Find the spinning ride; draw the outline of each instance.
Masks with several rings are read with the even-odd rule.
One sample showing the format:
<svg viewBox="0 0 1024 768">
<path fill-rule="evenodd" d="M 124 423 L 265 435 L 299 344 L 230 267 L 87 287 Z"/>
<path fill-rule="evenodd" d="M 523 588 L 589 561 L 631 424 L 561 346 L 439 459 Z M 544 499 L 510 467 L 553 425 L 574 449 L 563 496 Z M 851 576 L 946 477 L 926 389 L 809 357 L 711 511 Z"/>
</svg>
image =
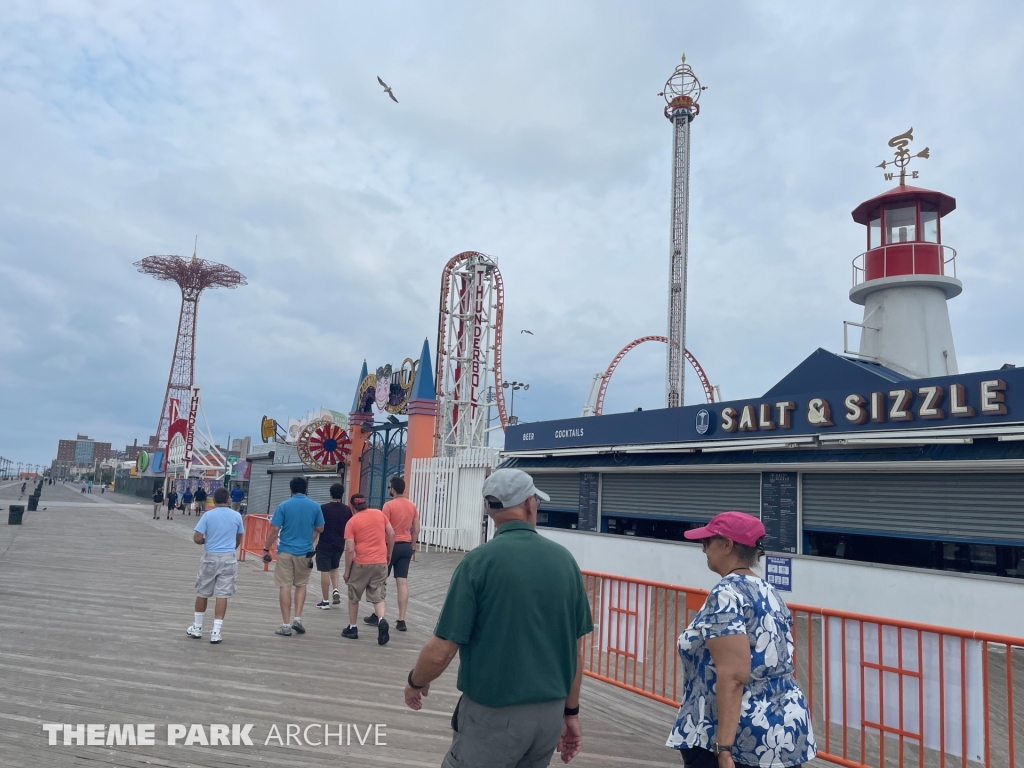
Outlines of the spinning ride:
<svg viewBox="0 0 1024 768">
<path fill-rule="evenodd" d="M 301 461 L 312 470 L 319 471 L 343 470 L 351 453 L 351 439 L 346 430 L 326 419 L 318 419 L 303 427 L 296 442 L 296 450 Z"/>
</svg>

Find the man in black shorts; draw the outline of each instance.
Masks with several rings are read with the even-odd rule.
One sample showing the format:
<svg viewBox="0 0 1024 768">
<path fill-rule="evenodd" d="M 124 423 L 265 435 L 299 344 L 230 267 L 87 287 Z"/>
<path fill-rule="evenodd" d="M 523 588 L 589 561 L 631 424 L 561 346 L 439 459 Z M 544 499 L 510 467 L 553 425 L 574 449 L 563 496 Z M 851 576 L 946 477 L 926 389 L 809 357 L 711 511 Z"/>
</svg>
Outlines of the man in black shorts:
<svg viewBox="0 0 1024 768">
<path fill-rule="evenodd" d="M 318 609 L 329 610 L 332 603 L 337 606 L 341 601 L 339 585 L 341 558 L 345 548 L 345 527 L 352 514 L 350 507 L 342 502 L 344 495 L 344 486 L 340 483 L 334 483 L 330 489 L 331 502 L 321 506 L 325 524 L 324 530 L 320 533 L 315 545 L 317 569 L 320 573 L 322 595 L 323 599 L 317 604 Z M 332 587 L 331 602 L 328 601 L 328 589 Z"/>
<path fill-rule="evenodd" d="M 401 477 L 397 475 L 391 478 L 389 485 L 389 493 L 392 498 L 384 504 L 382 511 L 392 526 L 395 536 L 395 544 L 389 568 L 389 575 L 393 571 L 395 576 L 398 607 L 398 617 L 395 627 L 398 631 L 406 631 L 406 615 L 409 599 L 408 579 L 410 562 L 415 559 L 415 546 L 420 530 L 420 525 L 418 511 L 414 503 L 405 496 L 407 482 Z M 367 624 L 377 624 L 376 614 L 363 619 Z"/>
</svg>

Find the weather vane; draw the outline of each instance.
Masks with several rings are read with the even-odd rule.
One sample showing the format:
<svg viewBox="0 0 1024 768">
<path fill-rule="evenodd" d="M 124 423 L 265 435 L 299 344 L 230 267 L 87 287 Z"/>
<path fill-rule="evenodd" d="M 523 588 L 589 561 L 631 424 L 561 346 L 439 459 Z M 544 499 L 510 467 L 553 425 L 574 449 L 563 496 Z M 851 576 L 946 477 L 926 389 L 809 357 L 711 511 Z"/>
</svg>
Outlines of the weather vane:
<svg viewBox="0 0 1024 768">
<path fill-rule="evenodd" d="M 888 145 L 895 149 L 893 160 L 883 162 L 876 167 L 884 169 L 891 165 L 899 169 L 899 184 L 904 186 L 907 173 L 907 166 L 913 158 L 918 157 L 924 159 L 929 159 L 929 148 L 927 147 L 915 155 L 911 155 L 907 147 L 913 139 L 913 127 L 906 132 L 894 137 L 889 140 Z M 883 173 L 885 180 L 890 181 L 894 179 L 895 171 Z M 919 178 L 918 170 L 910 171 L 912 179 Z"/>
</svg>

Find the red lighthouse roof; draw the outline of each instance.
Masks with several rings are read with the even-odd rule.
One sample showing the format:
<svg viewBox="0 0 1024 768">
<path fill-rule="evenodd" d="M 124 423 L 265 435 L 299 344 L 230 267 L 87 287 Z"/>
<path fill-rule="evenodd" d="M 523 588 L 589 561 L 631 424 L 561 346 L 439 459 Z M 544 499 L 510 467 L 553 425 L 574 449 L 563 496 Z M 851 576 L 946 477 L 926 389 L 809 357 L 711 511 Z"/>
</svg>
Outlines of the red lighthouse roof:
<svg viewBox="0 0 1024 768">
<path fill-rule="evenodd" d="M 905 201 L 918 200 L 928 202 L 937 206 L 939 218 L 955 210 L 956 206 L 955 198 L 940 192 L 906 185 L 901 185 L 862 203 L 852 211 L 852 217 L 857 224 L 867 225 L 882 205 L 892 204 Z"/>
</svg>

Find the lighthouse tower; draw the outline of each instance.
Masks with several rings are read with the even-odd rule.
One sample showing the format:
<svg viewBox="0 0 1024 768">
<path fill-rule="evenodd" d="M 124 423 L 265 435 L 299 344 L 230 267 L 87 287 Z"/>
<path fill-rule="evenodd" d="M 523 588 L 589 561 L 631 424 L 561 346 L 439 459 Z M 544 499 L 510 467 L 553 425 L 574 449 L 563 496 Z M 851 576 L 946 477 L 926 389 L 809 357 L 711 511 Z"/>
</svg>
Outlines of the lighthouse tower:
<svg viewBox="0 0 1024 768">
<path fill-rule="evenodd" d="M 957 374 L 958 370 L 947 302 L 962 293 L 962 283 L 956 278 L 955 251 L 942 243 L 941 219 L 956 208 L 956 199 L 943 193 L 906 185 L 906 177 L 918 178 L 918 171 L 906 171 L 912 157 L 928 158 L 928 148 L 912 156 L 906 147 L 912 139 L 912 130 L 889 141 L 896 150 L 896 159 L 881 164 L 882 169 L 890 164 L 899 170 L 899 186 L 859 205 L 852 213 L 854 221 L 866 227 L 867 251 L 854 259 L 850 300 L 864 307 L 859 355 L 910 376 L 919 378 Z M 895 171 L 885 174 L 887 181 L 893 178 Z"/>
</svg>

